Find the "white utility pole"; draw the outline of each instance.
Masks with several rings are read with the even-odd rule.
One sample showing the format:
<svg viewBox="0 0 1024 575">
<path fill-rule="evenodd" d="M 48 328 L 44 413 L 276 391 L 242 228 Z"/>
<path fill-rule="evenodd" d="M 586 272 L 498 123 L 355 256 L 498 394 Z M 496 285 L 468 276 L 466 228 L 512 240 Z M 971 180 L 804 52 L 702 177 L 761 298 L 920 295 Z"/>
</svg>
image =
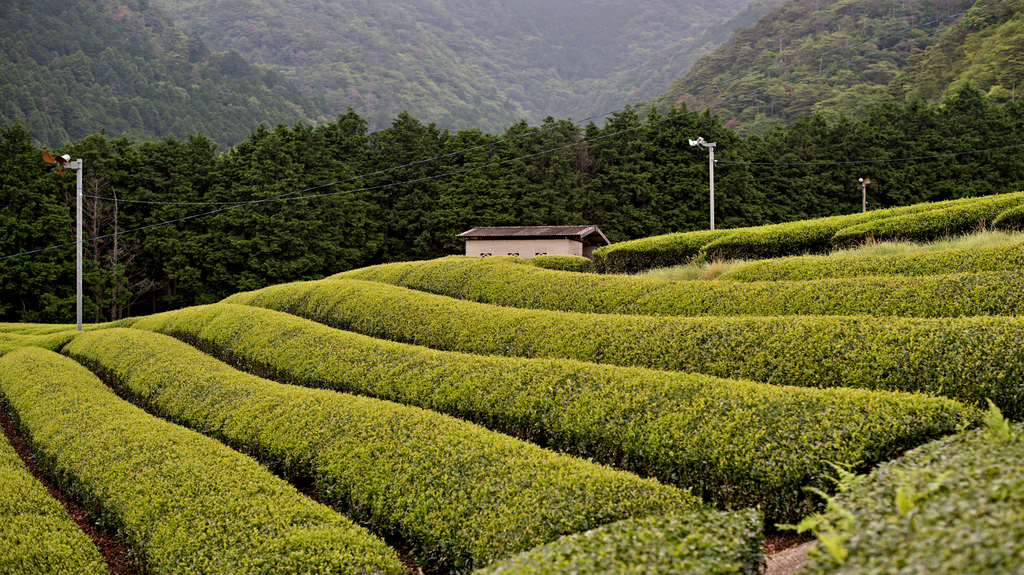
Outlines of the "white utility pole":
<svg viewBox="0 0 1024 575">
<path fill-rule="evenodd" d="M 710 188 L 710 229 L 714 231 L 715 227 L 714 212 L 715 214 L 714 197 L 714 151 L 716 144 L 715 142 L 706 142 L 701 136 L 696 140 L 688 140 L 691 146 L 701 145 L 709 149 L 709 166 Z"/>
<path fill-rule="evenodd" d="M 44 150 L 42 156 L 43 160 L 49 163 L 57 165 L 60 176 L 63 177 L 63 172 L 61 166 L 76 170 L 76 225 L 77 229 L 76 246 L 76 292 L 77 314 L 77 330 L 82 331 L 82 307 L 83 302 L 82 285 L 82 218 L 83 160 L 80 158 L 73 162 L 70 161 L 70 156 L 66 154 L 61 156 L 53 156 L 48 152 Z"/>
<path fill-rule="evenodd" d="M 82 218 L 83 160 L 80 158 L 75 161 L 66 163 L 65 167 L 76 170 L 76 283 L 77 331 L 82 331 L 83 301 L 82 276 L 83 275 L 82 256 L 83 245 L 82 236 Z"/>
</svg>

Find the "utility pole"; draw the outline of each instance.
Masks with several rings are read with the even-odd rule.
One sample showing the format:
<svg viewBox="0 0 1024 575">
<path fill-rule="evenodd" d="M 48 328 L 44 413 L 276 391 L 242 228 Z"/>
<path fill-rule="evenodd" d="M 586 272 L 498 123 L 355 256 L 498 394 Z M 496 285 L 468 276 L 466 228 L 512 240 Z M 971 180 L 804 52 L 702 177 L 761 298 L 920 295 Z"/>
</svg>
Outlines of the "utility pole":
<svg viewBox="0 0 1024 575">
<path fill-rule="evenodd" d="M 715 211 L 714 198 L 714 150 L 717 142 L 706 142 L 701 136 L 696 140 L 689 140 L 690 146 L 703 146 L 709 149 L 709 166 L 710 188 L 710 229 L 715 230 L 715 222 L 714 215 Z"/>
<path fill-rule="evenodd" d="M 82 281 L 82 216 L 83 160 L 80 158 L 73 162 L 70 161 L 70 156 L 66 154 L 61 156 L 53 156 L 48 152 L 44 150 L 43 155 L 43 160 L 58 167 L 59 174 L 63 179 L 63 172 L 61 166 L 76 170 L 76 287 L 77 331 L 82 331 L 82 310 L 83 304 Z"/>
<path fill-rule="evenodd" d="M 870 179 L 860 178 L 858 180 L 862 188 L 862 212 L 866 213 L 866 187 L 871 181 Z"/>
<path fill-rule="evenodd" d="M 80 158 L 73 162 L 66 164 L 68 168 L 76 170 L 76 307 L 77 331 L 82 332 L 83 300 L 82 275 L 83 275 L 82 254 L 83 249 L 82 234 L 82 200 L 83 178 L 83 160 Z"/>
</svg>

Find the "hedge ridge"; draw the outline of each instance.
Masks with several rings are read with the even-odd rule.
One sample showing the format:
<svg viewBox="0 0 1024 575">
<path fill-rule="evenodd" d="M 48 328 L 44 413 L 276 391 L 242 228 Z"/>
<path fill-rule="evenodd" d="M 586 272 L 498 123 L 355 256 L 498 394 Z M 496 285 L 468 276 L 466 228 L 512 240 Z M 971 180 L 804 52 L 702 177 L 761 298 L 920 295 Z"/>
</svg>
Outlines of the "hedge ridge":
<svg viewBox="0 0 1024 575">
<path fill-rule="evenodd" d="M 662 573 L 676 575 L 711 575 L 739 573 L 743 575 L 760 575 L 763 562 L 761 550 L 761 519 L 754 510 L 736 512 L 708 512 L 686 516 L 664 516 L 627 520 L 584 533 L 567 536 L 553 543 L 534 549 L 478 571 L 473 575 L 604 575 L 612 573 Z"/>
<path fill-rule="evenodd" d="M 53 479 L 58 488 L 97 513 L 101 524 L 118 532 L 146 572 L 190 573 L 332 572 L 358 574 L 372 572 L 399 574 L 405 572 L 393 551 L 378 539 L 331 510 L 304 497 L 254 461 L 213 440 L 158 419 L 121 400 L 84 367 L 56 353 L 38 348 L 24 348 L 0 357 L 0 389 L 44 473 Z"/>
<path fill-rule="evenodd" d="M 589 259 L 583 256 L 551 254 L 549 255 L 542 255 L 533 257 L 526 260 L 529 264 L 539 268 L 584 273 L 594 273 L 594 263 Z"/>
<path fill-rule="evenodd" d="M 826 461 L 863 462 L 866 466 L 899 453 L 930 438 L 951 432 L 960 422 L 973 418 L 975 410 L 944 398 L 853 389 L 814 389 L 776 386 L 704 376 L 556 360 L 472 356 L 383 341 L 330 328 L 280 312 L 226 303 L 151 316 L 137 322 L 136 327 L 174 335 L 249 371 L 287 383 L 359 393 L 442 412 L 558 450 L 615 465 L 686 488 L 722 506 L 734 508 L 761 505 L 769 521 L 782 517 L 797 517 L 818 504 L 802 488 L 808 484 L 825 486 Z"/>
<path fill-rule="evenodd" d="M 864 225 L 879 221 L 886 221 L 893 218 L 950 206 L 956 206 L 973 203 L 977 198 L 927 203 L 870 211 L 866 212 L 738 229 L 703 246 L 707 259 L 713 257 L 726 260 L 743 259 L 764 259 L 795 255 L 822 253 L 828 252 L 835 247 L 834 240 L 836 233 L 851 226 Z"/>
<path fill-rule="evenodd" d="M 1006 231 L 1024 231 L 1024 204 L 1022 204 L 1008 209 L 998 215 L 992 223 L 994 229 Z"/>
<path fill-rule="evenodd" d="M 73 330 L 55 331 L 43 330 L 39 334 L 25 335 L 17 335 L 9 334 L 8 338 L 0 337 L 0 356 L 1 356 L 13 350 L 25 347 L 35 347 L 54 351 L 58 350 L 77 336 L 79 332 Z"/>
<path fill-rule="evenodd" d="M 812 387 L 852 387 L 943 395 L 984 408 L 989 397 L 1011 418 L 1024 419 L 1024 365 L 1017 352 L 1024 341 L 1024 318 L 1008 317 L 928 319 L 818 316 L 690 318 L 586 314 L 508 308 L 458 300 L 379 283 L 354 280 L 323 280 L 280 285 L 234 295 L 224 302 L 251 305 L 290 313 L 322 324 L 378 338 L 466 353 L 575 360 L 749 379 L 766 383 Z"/>
<path fill-rule="evenodd" d="M 959 273 L 971 273 L 1017 271 L 1024 270 L 1024 241 L 1004 245 L 952 248 L 938 251 L 872 256 L 797 256 L 750 262 L 720 275 L 718 280 L 753 281 L 787 281 L 869 276 L 920 276 Z"/>
<path fill-rule="evenodd" d="M 685 513 L 703 505 L 684 491 L 627 473 L 555 453 L 441 414 L 365 397 L 278 384 L 238 371 L 169 336 L 137 330 L 95 332 L 79 338 L 64 351 L 101 371 L 114 385 L 146 403 L 146 407 L 256 455 L 286 475 L 312 478 L 322 498 L 382 532 L 396 534 L 411 547 L 421 562 L 439 572 L 468 570 L 569 534 L 630 517 L 670 513 Z M 271 355 L 290 355 L 294 350 L 275 349 Z"/>
<path fill-rule="evenodd" d="M 667 234 L 617 243 L 597 248 L 594 253 L 594 266 L 597 273 L 620 274 L 634 274 L 650 269 L 675 266 L 688 263 L 701 255 L 703 246 L 713 240 L 732 233 L 734 230 L 720 229 Z"/>
<path fill-rule="evenodd" d="M 636 273 L 649 269 L 684 264 L 698 258 L 705 260 L 765 259 L 796 255 L 824 253 L 836 247 L 837 234 L 848 228 L 861 225 L 870 227 L 875 223 L 913 214 L 951 208 L 950 213 L 961 212 L 974 206 L 999 203 L 1014 205 L 1022 203 L 1024 195 L 1018 193 L 919 204 L 866 212 L 746 228 L 710 230 L 669 234 L 619 243 L 597 249 L 594 254 L 596 269 L 602 273 Z M 965 230 L 975 227 L 981 219 L 991 222 L 996 215 L 985 212 L 986 217 L 967 222 Z M 937 230 L 937 235 L 946 234 L 949 223 Z"/>
<path fill-rule="evenodd" d="M 930 241 L 946 236 L 972 231 L 991 223 L 1002 213 L 1008 209 L 1024 204 L 1024 191 L 1010 194 L 1004 194 L 965 199 L 927 211 L 907 214 L 892 218 L 873 221 L 845 228 L 836 232 L 832 242 L 837 246 L 848 246 L 862 242 L 869 238 L 880 241 L 894 240 L 917 241 Z"/>
<path fill-rule="evenodd" d="M 498 260 L 494 257 L 484 258 L 461 256 L 451 256 L 432 260 L 384 264 L 343 272 L 330 277 L 330 279 L 359 279 L 382 282 L 436 294 L 485 303 L 515 307 L 554 309 L 590 313 L 615 313 L 648 294 L 658 292 L 670 283 L 666 281 L 592 274 L 581 274 L 512 264 Z"/>
<path fill-rule="evenodd" d="M 1024 426 L 995 421 L 993 426 L 959 434 L 924 445 L 851 482 L 850 489 L 836 497 L 838 506 L 826 514 L 835 530 L 836 540 L 848 556 L 841 566 L 830 553 L 821 552 L 811 558 L 807 574 L 929 573 L 935 575 L 950 575 L 1024 572 L 1024 450 Z M 847 522 L 839 515 L 840 511 L 850 514 Z"/>
<path fill-rule="evenodd" d="M 30 473 L 6 438 L 0 435 L 0 573 L 67 574 L 99 575 L 108 573 L 104 560 L 87 535 L 81 531 L 67 512 Z"/>
<path fill-rule="evenodd" d="M 435 260 L 379 265 L 334 275 L 328 279 L 360 279 L 387 283 L 420 291 L 502 306 L 588 313 L 691 316 L 776 315 L 864 315 L 918 317 L 951 317 L 985 315 L 1015 315 L 1024 312 L 1024 271 L 908 277 L 895 276 L 843 278 L 787 282 L 673 281 L 552 271 L 461 256 L 451 256 Z"/>
</svg>

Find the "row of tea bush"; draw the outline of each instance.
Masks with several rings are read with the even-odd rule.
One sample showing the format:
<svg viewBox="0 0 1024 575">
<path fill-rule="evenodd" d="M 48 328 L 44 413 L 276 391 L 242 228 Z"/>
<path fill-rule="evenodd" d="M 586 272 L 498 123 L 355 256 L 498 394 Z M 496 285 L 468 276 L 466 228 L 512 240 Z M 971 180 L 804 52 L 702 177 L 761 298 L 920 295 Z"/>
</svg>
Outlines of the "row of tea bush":
<svg viewBox="0 0 1024 575">
<path fill-rule="evenodd" d="M 71 575 L 105 575 L 108 571 L 98 550 L 58 501 L 52 498 L 45 487 L 35 479 L 7 440 L 0 435 L 0 573 L 65 573 Z"/>
<path fill-rule="evenodd" d="M 952 317 L 986 315 L 1015 315 L 1024 313 L 1024 270 L 910 277 L 899 276 L 859 277 L 786 282 L 668 281 L 625 276 L 614 276 L 553 271 L 486 258 L 452 256 L 428 261 L 384 264 L 336 274 L 330 279 L 358 279 L 381 282 L 435 294 L 502 306 L 606 314 L 673 315 L 683 316 L 782 315 L 863 315 L 917 317 Z"/>
<path fill-rule="evenodd" d="M 795 255 L 818 254 L 862 242 L 867 239 L 927 241 L 971 231 L 982 225 L 1000 222 L 1005 229 L 1016 229 L 1019 211 L 1024 203 L 1024 192 L 1012 193 L 900 207 L 846 215 L 730 230 L 701 231 L 663 235 L 599 247 L 594 254 L 596 270 L 603 273 L 635 273 L 649 269 L 689 263 L 695 259 L 708 260 L 764 259 Z"/>
<path fill-rule="evenodd" d="M 630 470 L 685 488 L 726 508 L 760 506 L 769 521 L 794 520 L 819 504 L 802 488 L 807 485 L 827 487 L 828 461 L 857 462 L 866 467 L 977 419 L 976 410 L 951 400 L 923 395 L 839 388 L 819 389 L 778 386 L 739 380 L 569 361 L 491 357 L 439 351 L 375 339 L 334 329 L 280 312 L 238 305 L 216 304 L 146 317 L 133 326 L 173 335 L 244 370 L 286 383 L 358 393 L 450 414 L 535 443 Z"/>
<path fill-rule="evenodd" d="M 935 319 L 816 316 L 691 318 L 590 314 L 509 308 L 463 301 L 379 283 L 354 280 L 322 280 L 281 285 L 233 295 L 224 302 L 265 307 L 297 315 L 326 325 L 374 337 L 445 350 L 476 354 L 565 359 L 696 373 L 802 387 L 847 387 L 944 395 L 983 408 L 990 398 L 1012 419 L 1024 418 L 1024 365 L 1017 352 L 1024 337 L 1024 317 L 939 318 Z"/>
<path fill-rule="evenodd" d="M 807 575 L 897 573 L 928 573 L 934 575 L 968 575 L 1024 573 L 1024 432 L 1024 426 L 1009 423 L 993 408 L 983 428 L 964 432 L 918 447 L 901 457 L 878 467 L 866 476 L 843 475 L 841 493 L 831 500 L 825 513 L 808 518 L 801 527 L 818 533 L 821 543 L 806 569 Z"/>
<path fill-rule="evenodd" d="M 83 334 L 70 343 L 63 352 L 95 370 L 116 389 L 154 413 L 214 437 L 254 457 L 290 479 L 309 479 L 320 499 L 381 534 L 398 537 L 423 567 L 436 572 L 464 572 L 559 538 L 627 518 L 686 513 L 703 508 L 702 502 L 683 490 L 552 451 L 438 413 L 345 393 L 283 385 L 238 371 L 188 345 L 164 335 L 133 329 L 109 329 Z M 288 357 L 292 352 L 266 341 L 270 355 Z"/>
<path fill-rule="evenodd" d="M 796 256 L 763 260 L 746 263 L 718 276 L 718 280 L 753 281 L 793 281 L 870 276 L 928 276 L 948 274 L 1018 271 L 1024 270 L 1024 242 L 1016 242 L 1007 244 L 979 247 L 966 247 L 901 254 L 862 256 Z"/>
<path fill-rule="evenodd" d="M 6 353 L 0 360 L 0 392 L 18 428 L 30 446 L 39 468 L 63 493 L 96 515 L 92 521 L 118 534 L 144 572 L 207 573 L 322 572 L 402 574 L 404 570 L 395 552 L 379 539 L 337 513 L 302 496 L 294 487 L 277 478 L 255 461 L 211 439 L 159 419 L 123 401 L 89 371 L 66 357 L 41 348 L 27 347 Z"/>
</svg>

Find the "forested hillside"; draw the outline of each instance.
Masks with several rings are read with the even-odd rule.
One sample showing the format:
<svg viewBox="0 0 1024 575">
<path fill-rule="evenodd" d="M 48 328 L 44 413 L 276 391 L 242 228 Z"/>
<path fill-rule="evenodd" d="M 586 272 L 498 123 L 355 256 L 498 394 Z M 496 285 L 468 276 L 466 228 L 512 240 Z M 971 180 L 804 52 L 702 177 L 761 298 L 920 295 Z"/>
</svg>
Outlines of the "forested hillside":
<svg viewBox="0 0 1024 575">
<path fill-rule="evenodd" d="M 613 242 L 708 227 L 708 153 L 687 141 L 698 136 L 717 143 L 715 181 L 716 230 L 861 212 L 862 193 L 856 178 L 869 178 L 869 209 L 1024 190 L 1024 102 L 994 106 L 977 90 L 965 89 L 938 108 L 918 103 L 874 109 L 866 120 L 827 124 L 822 118 L 805 116 L 765 137 L 741 137 L 714 116 L 678 108 L 665 115 L 653 111 L 642 120 L 635 109 L 614 114 L 604 126 L 552 120 L 534 128 L 521 121 L 499 135 L 474 129 L 448 133 L 403 112 L 386 129 L 369 132 L 366 120 L 351 110 L 326 124 L 262 127 L 224 154 L 205 136 L 142 142 L 94 134 L 53 152 L 84 158 L 86 321 L 99 321 L 217 301 L 233 293 L 296 280 L 316 278 L 375 263 L 433 258 L 464 252 L 456 234 L 476 226 L 597 224 Z M 74 176 L 60 178 L 22 124 L 11 124 L 0 130 L 0 279 L 0 317 L 4 321 L 69 321 L 73 306 L 74 251 L 73 246 Z"/>
<path fill-rule="evenodd" d="M 944 34 L 932 49 L 912 55 L 905 69 L 890 83 L 889 92 L 896 100 L 907 101 L 920 98 L 932 103 L 938 102 L 968 83 L 983 91 L 995 102 L 1015 101 L 1021 82 L 1024 78 L 1024 12 L 1016 2 L 1001 2 L 985 9 L 982 1 L 975 6 L 979 15 L 964 20 L 963 24 Z"/>
<path fill-rule="evenodd" d="M 924 97 L 935 104 L 971 80 L 987 91 L 996 83 L 1005 84 L 1009 96 L 1015 81 L 1012 70 L 1020 69 L 1020 63 L 1004 72 L 1003 61 L 1010 59 L 1016 29 L 1014 11 L 994 2 L 981 1 L 965 16 L 956 16 L 972 8 L 971 0 L 792 0 L 761 18 L 754 26 L 737 30 L 721 48 L 699 60 L 688 73 L 673 82 L 667 91 L 693 107 L 713 106 L 728 125 L 744 133 L 764 133 L 772 126 L 788 123 L 805 114 L 819 113 L 832 122 L 842 115 L 863 120 L 872 107 Z"/>
<path fill-rule="evenodd" d="M 235 52 L 215 53 L 201 39 L 174 26 L 164 14 L 145 0 L 10 0 L 0 3 L 0 124 L 9 124 L 20 118 L 39 141 L 55 147 L 103 131 L 116 135 L 124 133 L 134 140 L 203 133 L 226 147 L 244 139 L 259 122 L 326 122 L 325 103 L 305 96 L 297 87 L 266 67 L 250 65 Z"/>
<path fill-rule="evenodd" d="M 252 3 L 239 0 L 151 0 L 218 50 L 236 50 L 249 61 L 273 66 L 288 78 L 324 97 L 339 114 L 350 106 L 375 129 L 383 128 L 402 110 L 442 128 L 478 128 L 487 132 L 500 132 L 521 118 L 534 126 L 548 117 L 581 119 L 661 94 L 669 81 L 685 71 L 695 58 L 717 45 L 742 18 L 726 30 L 694 40 L 707 28 L 733 16 L 748 4 L 747 0 L 624 1 L 608 0 L 379 0 L 298 2 L 274 0 Z M 763 2 L 750 14 L 764 14 Z"/>
</svg>

